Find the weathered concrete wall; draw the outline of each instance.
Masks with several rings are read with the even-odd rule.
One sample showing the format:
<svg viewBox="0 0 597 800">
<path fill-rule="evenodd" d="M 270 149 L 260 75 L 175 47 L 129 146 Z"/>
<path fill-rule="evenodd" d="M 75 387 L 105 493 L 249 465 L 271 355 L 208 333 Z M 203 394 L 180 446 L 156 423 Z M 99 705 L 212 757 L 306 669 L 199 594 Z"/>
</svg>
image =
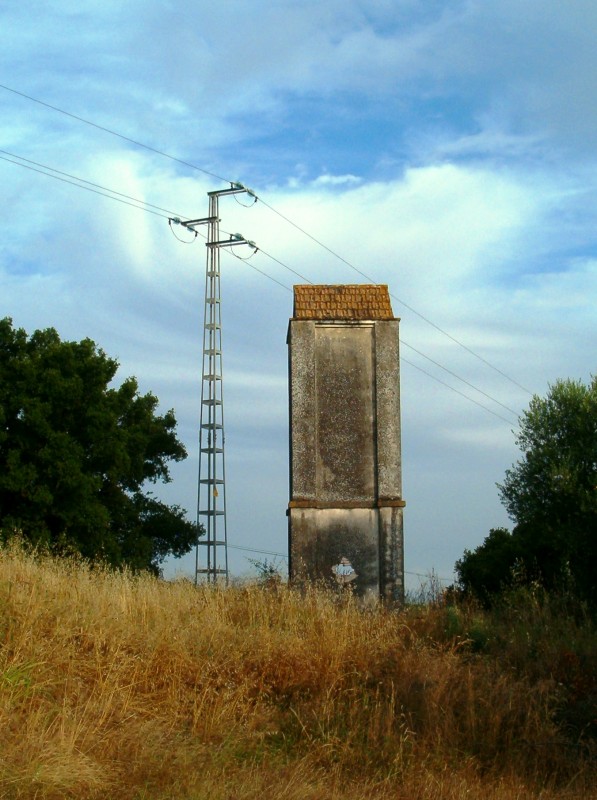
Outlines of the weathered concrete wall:
<svg viewBox="0 0 597 800">
<path fill-rule="evenodd" d="M 310 411 L 314 415 L 317 435 L 317 447 L 311 454 L 315 460 L 316 484 L 316 497 L 323 502 L 372 500 L 375 493 L 375 463 L 373 341 L 371 326 L 350 327 L 318 324 L 315 329 L 315 408 Z"/>
<path fill-rule="evenodd" d="M 289 515 L 290 565 L 292 579 L 338 580 L 332 570 L 343 559 L 355 570 L 349 581 L 357 594 L 399 599 L 403 597 L 403 552 L 401 472 L 398 320 L 349 322 L 293 319 L 290 324 L 288 341 L 289 345 L 291 454 Z"/>
<path fill-rule="evenodd" d="M 379 545 L 377 516 L 378 509 L 337 509 L 291 508 L 291 562 L 294 581 L 310 580 L 329 584 L 335 581 L 332 568 L 344 558 L 349 560 L 357 576 L 354 582 L 354 588 L 357 594 L 379 596 L 380 576 Z"/>
<path fill-rule="evenodd" d="M 289 349 L 290 432 L 290 448 L 291 460 L 290 464 L 291 498 L 316 501 L 316 459 L 317 439 L 316 414 L 317 403 L 315 373 L 316 368 L 315 347 L 315 323 L 310 322 L 291 324 L 288 341 Z"/>
<path fill-rule="evenodd" d="M 375 323 L 375 379 L 377 443 L 377 491 L 378 499 L 402 499 L 402 493 L 400 398 L 399 326 L 399 320 Z"/>
<path fill-rule="evenodd" d="M 404 601 L 404 557 L 403 534 L 403 510 L 404 504 L 401 500 L 401 505 L 380 507 L 378 512 L 379 536 L 380 582 L 380 590 L 381 596 L 388 600 L 397 601 Z"/>
</svg>

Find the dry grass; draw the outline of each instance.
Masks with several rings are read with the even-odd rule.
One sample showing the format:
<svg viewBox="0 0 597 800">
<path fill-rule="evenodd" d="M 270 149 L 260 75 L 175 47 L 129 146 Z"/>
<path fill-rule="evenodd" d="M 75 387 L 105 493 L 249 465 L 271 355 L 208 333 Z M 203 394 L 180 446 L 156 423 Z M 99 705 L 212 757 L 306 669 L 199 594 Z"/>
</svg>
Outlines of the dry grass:
<svg viewBox="0 0 597 800">
<path fill-rule="evenodd" d="M 283 588 L 268 592 L 257 586 L 228 589 L 198 589 L 185 582 L 172 583 L 90 568 L 81 563 L 28 555 L 11 546 L 0 551 L 0 796 L 4 798 L 107 798 L 236 800 L 240 798 L 399 800 L 517 800 L 597 797 L 591 749 L 582 750 L 558 722 L 563 689 L 556 675 L 521 669 L 518 638 L 515 659 L 479 651 L 467 630 L 481 612 L 463 612 L 455 625 L 453 608 L 423 607 L 400 611 L 360 610 L 351 599 L 313 591 L 303 596 Z"/>
</svg>

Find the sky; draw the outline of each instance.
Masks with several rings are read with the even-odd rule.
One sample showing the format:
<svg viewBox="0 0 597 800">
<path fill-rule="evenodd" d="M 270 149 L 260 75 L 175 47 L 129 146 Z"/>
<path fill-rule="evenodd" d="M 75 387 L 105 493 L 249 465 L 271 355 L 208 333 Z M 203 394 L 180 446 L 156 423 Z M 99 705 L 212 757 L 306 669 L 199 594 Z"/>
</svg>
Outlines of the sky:
<svg viewBox="0 0 597 800">
<path fill-rule="evenodd" d="M 510 524 L 495 487 L 519 455 L 515 435 L 518 418 L 534 394 L 542 395 L 561 377 L 587 382 L 595 371 L 597 256 L 597 6 L 588 0 L 302 0 L 237 0 L 183 5 L 155 0 L 53 2 L 31 2 L 0 7 L 0 182 L 3 209 L 0 240 L 0 313 L 28 331 L 54 326 L 65 340 L 92 339 L 120 364 L 117 380 L 136 375 L 142 392 L 154 392 L 163 411 L 173 407 L 189 457 L 172 468 L 172 483 L 153 489 L 160 498 L 194 512 L 196 506 L 205 252 L 204 241 L 168 224 L 168 217 L 207 217 L 209 192 L 239 180 L 260 198 L 220 199 L 221 229 L 254 240 L 261 250 L 247 261 L 222 252 L 222 296 L 229 559 L 234 577 L 255 572 L 249 559 L 273 561 L 284 570 L 287 547 L 288 455 L 287 332 L 294 283 L 387 283 L 400 324 L 406 584 L 413 590 L 434 575 L 450 583 L 457 558 L 481 544 L 491 528 Z M 193 575 L 195 554 L 166 563 L 165 576 Z"/>
</svg>

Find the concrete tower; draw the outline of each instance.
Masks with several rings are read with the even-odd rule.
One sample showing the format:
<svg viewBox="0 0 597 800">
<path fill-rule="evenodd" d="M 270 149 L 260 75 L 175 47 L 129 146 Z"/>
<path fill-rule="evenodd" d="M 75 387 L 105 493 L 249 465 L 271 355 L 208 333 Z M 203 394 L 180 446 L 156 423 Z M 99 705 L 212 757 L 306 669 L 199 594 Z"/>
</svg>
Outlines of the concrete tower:
<svg viewBox="0 0 597 800">
<path fill-rule="evenodd" d="M 404 589 L 403 546 L 403 507 L 401 474 L 399 364 L 399 320 L 393 316 L 387 285 L 300 285 L 294 287 L 294 313 L 289 325 L 290 451 L 289 549 L 291 579 L 296 582 L 306 579 L 348 584 L 360 595 L 402 600 Z"/>
</svg>

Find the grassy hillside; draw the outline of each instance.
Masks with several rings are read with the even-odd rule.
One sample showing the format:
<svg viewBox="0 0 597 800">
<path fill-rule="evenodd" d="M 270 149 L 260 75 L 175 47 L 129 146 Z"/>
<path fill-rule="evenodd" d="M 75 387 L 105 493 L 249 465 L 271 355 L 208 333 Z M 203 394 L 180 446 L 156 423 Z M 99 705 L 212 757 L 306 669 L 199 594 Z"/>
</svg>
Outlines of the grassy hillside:
<svg viewBox="0 0 597 800">
<path fill-rule="evenodd" d="M 583 614 L 528 593 L 512 599 L 491 616 L 476 609 L 433 605 L 401 610 L 360 610 L 350 598 L 313 591 L 301 596 L 284 588 L 269 591 L 256 586 L 217 590 L 88 568 L 82 563 L 29 556 L 14 548 L 0 549 L 0 798 L 227 799 L 245 798 L 434 800 L 464 798 L 510 800 L 596 797 L 597 647 L 594 627 Z"/>
</svg>

